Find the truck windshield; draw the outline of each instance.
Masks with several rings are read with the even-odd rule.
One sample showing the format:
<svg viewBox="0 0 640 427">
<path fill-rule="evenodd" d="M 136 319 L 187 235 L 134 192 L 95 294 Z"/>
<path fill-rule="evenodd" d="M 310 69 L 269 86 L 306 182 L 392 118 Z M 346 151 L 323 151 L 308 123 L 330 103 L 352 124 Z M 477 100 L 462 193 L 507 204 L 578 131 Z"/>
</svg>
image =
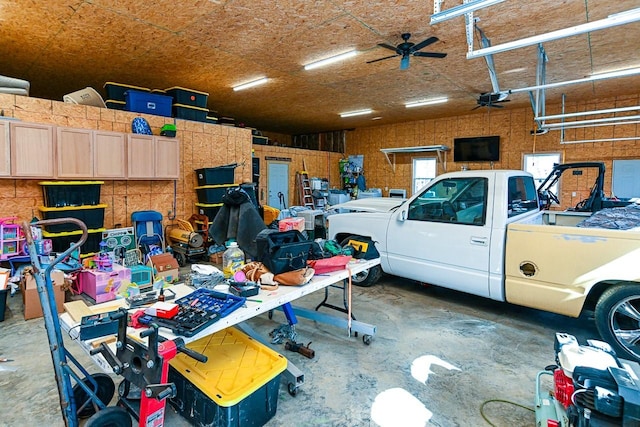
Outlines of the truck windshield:
<svg viewBox="0 0 640 427">
<path fill-rule="evenodd" d="M 427 188 L 415 199 L 411 203 L 409 207 L 408 220 L 444 222 L 472 225 L 482 225 L 486 224 L 487 188 L 487 178 L 469 177 L 471 178 L 453 178 L 438 182 Z"/>
</svg>

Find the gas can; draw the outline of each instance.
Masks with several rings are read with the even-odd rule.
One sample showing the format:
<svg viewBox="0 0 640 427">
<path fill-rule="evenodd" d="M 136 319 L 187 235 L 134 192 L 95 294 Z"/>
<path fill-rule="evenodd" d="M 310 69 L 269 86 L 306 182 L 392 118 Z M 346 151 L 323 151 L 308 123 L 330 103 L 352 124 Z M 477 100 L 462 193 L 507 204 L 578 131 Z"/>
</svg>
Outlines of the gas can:
<svg viewBox="0 0 640 427">
<path fill-rule="evenodd" d="M 229 243 L 227 248 L 223 254 L 223 263 L 222 261 L 223 269 L 223 273 L 225 278 L 230 278 L 234 275 L 236 271 L 240 270 L 244 265 L 245 260 L 244 256 L 244 252 L 239 248 L 236 240 Z"/>
</svg>

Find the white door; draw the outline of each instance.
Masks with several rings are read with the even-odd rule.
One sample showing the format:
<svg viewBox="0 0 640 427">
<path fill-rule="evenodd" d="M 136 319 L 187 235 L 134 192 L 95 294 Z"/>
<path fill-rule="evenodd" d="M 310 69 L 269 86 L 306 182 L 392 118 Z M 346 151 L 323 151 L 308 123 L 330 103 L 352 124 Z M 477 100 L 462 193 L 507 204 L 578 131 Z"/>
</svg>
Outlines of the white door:
<svg viewBox="0 0 640 427">
<path fill-rule="evenodd" d="M 268 199 L 267 205 L 281 210 L 288 207 L 289 193 L 288 185 L 289 181 L 289 164 L 281 162 L 267 161 L 268 173 L 267 177 Z"/>
<path fill-rule="evenodd" d="M 427 188 L 420 196 L 412 200 L 408 208 L 397 212 L 390 222 L 387 242 L 390 273 L 482 296 L 489 296 L 489 269 L 491 238 L 491 223 L 487 209 L 492 203 L 488 195 L 493 193 L 487 187 L 489 181 L 485 178 L 474 177 L 447 179 Z M 402 221 L 398 220 L 397 215 L 406 214 L 406 219 Z"/>
</svg>

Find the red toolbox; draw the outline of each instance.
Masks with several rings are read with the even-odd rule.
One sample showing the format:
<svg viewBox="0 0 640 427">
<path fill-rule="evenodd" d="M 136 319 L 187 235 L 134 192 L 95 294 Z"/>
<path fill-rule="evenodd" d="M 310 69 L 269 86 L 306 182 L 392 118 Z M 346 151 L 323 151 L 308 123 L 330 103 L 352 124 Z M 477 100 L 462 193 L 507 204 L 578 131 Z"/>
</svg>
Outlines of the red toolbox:
<svg viewBox="0 0 640 427">
<path fill-rule="evenodd" d="M 120 289 L 123 285 L 124 280 L 131 282 L 131 269 L 113 263 L 112 271 L 90 270 L 84 270 L 78 274 L 79 290 L 93 299 L 97 304 L 115 299 Z"/>
</svg>

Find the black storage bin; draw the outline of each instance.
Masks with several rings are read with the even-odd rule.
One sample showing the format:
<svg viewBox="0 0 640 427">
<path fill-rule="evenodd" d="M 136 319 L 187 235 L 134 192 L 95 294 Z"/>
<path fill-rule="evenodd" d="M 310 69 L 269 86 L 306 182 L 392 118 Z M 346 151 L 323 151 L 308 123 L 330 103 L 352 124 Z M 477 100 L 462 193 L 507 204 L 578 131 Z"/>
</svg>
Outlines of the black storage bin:
<svg viewBox="0 0 640 427">
<path fill-rule="evenodd" d="M 203 108 L 185 105 L 179 104 L 172 104 L 173 116 L 177 118 L 188 120 L 203 122 L 207 122 L 207 115 L 210 111 L 206 108 Z"/>
<path fill-rule="evenodd" d="M 264 136 L 258 136 L 254 135 L 253 137 L 252 135 L 252 142 L 253 144 L 262 145 L 268 145 L 269 141 L 269 138 Z"/>
<path fill-rule="evenodd" d="M 69 232 L 55 233 L 50 233 L 43 230 L 43 237 L 52 241 L 52 250 L 55 252 L 64 252 L 74 243 L 78 242 L 82 235 L 82 230 L 78 230 Z M 80 249 L 81 254 L 89 254 L 99 252 L 102 239 L 102 234 L 107 228 L 101 228 L 99 229 L 89 229 L 87 239 Z"/>
<path fill-rule="evenodd" d="M 107 108 L 111 109 L 124 110 L 126 109 L 126 102 L 124 101 L 110 100 L 106 100 L 105 103 Z"/>
<path fill-rule="evenodd" d="M 58 207 L 73 206 L 96 205 L 100 204 L 100 191 L 103 181 L 44 181 L 39 183 L 43 189 L 44 203 L 46 207 Z"/>
<path fill-rule="evenodd" d="M 65 207 L 56 208 L 40 207 L 39 209 L 42 214 L 44 220 L 52 219 L 67 218 L 69 217 L 78 219 L 85 223 L 87 229 L 95 229 L 104 227 L 104 215 L 107 204 L 95 205 Z M 70 222 L 62 224 L 48 225 L 43 227 L 47 232 L 54 233 L 74 231 L 79 229 L 76 224 Z"/>
<path fill-rule="evenodd" d="M 211 204 L 215 204 L 222 203 L 222 198 L 230 188 L 237 187 L 237 184 L 226 184 L 224 185 L 210 185 L 198 187 L 195 188 L 197 195 L 199 203 Z"/>
<path fill-rule="evenodd" d="M 174 101 L 173 102 L 174 104 L 178 104 L 195 107 L 205 108 L 207 107 L 208 93 L 203 92 L 191 89 L 188 89 L 180 87 L 172 87 L 165 90 L 166 95 L 172 96 Z"/>
<path fill-rule="evenodd" d="M 107 82 L 103 85 L 107 95 L 106 99 L 116 101 L 125 101 L 125 93 L 129 90 L 135 90 L 143 92 L 150 92 L 149 88 L 140 87 L 126 84 L 111 82 Z"/>
<path fill-rule="evenodd" d="M 207 216 L 210 222 L 212 222 L 220 209 L 223 205 L 223 203 L 213 204 L 195 203 L 199 214 Z"/>
<path fill-rule="evenodd" d="M 199 186 L 234 184 L 234 174 L 237 164 L 233 164 L 209 168 L 195 169 L 198 185 Z"/>
</svg>

